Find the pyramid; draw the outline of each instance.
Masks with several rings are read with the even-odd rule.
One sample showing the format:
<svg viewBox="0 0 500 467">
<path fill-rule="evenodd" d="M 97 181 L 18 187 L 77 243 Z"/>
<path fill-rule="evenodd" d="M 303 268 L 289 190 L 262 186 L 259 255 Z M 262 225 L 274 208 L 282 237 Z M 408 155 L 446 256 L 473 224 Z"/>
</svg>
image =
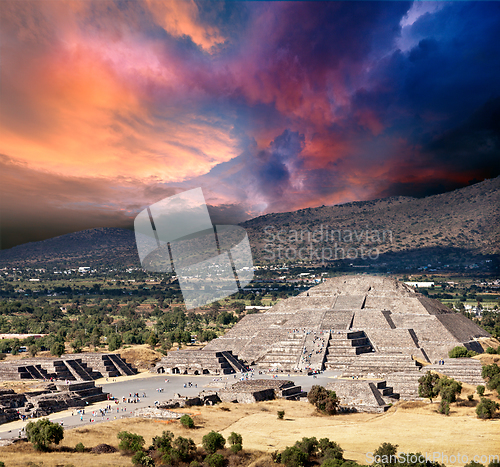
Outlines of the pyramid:
<svg viewBox="0 0 500 467">
<path fill-rule="evenodd" d="M 382 276 L 359 275 L 333 278 L 297 296 L 281 301 L 264 313 L 247 315 L 225 335 L 210 342 L 204 349 L 212 351 L 230 351 L 245 363 L 285 371 L 304 371 L 328 369 L 341 371 L 348 376 L 371 376 L 379 378 L 391 373 L 417 370 L 415 359 L 431 363 L 448 357 L 448 351 L 461 344 L 470 350 L 483 351 L 477 339 L 491 335 L 462 315 L 452 311 L 438 301 L 425 297 L 400 281 Z"/>
</svg>

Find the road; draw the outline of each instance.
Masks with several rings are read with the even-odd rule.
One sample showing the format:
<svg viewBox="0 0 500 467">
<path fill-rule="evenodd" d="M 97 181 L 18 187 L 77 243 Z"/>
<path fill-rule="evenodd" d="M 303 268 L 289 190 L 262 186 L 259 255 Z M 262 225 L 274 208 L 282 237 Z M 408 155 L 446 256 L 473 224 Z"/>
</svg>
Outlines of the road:
<svg viewBox="0 0 500 467">
<path fill-rule="evenodd" d="M 163 402 L 173 398 L 174 394 L 179 394 L 183 396 L 196 396 L 200 391 L 214 389 L 214 383 L 224 383 L 229 385 L 240 380 L 241 375 L 228 375 L 221 377 L 210 375 L 195 376 L 191 375 L 159 375 L 143 373 L 132 377 L 124 377 L 107 380 L 103 379 L 96 381 L 96 385 L 102 386 L 104 392 L 109 393 L 120 401 L 118 405 L 113 401 L 105 401 L 92 404 L 85 407 L 85 413 L 82 420 L 76 409 L 64 411 L 52 414 L 48 417 L 52 422 L 63 423 L 64 428 L 70 428 L 132 416 L 135 409 L 145 407 L 154 406 L 156 401 Z M 278 374 L 278 380 L 290 379 L 307 391 L 315 384 L 325 385 L 339 373 L 326 372 L 314 378 L 310 376 Z M 0 425 L 0 439 L 5 440 L 19 437 L 19 431 L 30 421 L 34 418 L 24 422 L 20 420 Z M 122 397 L 129 399 L 129 395 L 137 393 L 141 396 L 145 393 L 147 397 L 140 397 L 139 403 L 122 403 Z M 273 379 L 273 374 L 259 375 L 254 373 L 253 379 Z M 98 410 L 103 408 L 111 404 L 111 409 L 103 418 Z"/>
</svg>

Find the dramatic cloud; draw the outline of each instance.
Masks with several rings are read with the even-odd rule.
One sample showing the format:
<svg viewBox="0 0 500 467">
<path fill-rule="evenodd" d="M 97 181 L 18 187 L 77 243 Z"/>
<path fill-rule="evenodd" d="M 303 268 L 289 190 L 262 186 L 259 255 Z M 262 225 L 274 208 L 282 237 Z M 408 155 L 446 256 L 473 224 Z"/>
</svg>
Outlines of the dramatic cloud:
<svg viewBox="0 0 500 467">
<path fill-rule="evenodd" d="M 0 11 L 0 37 L 2 53 L 0 100 L 0 152 L 6 156 L 2 159 L 2 232 L 4 246 L 49 235 L 50 226 L 59 225 L 58 232 L 100 225 L 127 225 L 136 212 L 159 199 L 189 188 L 202 186 L 214 219 L 234 222 L 264 213 L 392 195 L 420 196 L 441 192 L 500 174 L 499 119 L 500 69 L 500 2 L 254 2 L 142 1 L 78 0 L 50 2 L 5 0 Z"/>
</svg>

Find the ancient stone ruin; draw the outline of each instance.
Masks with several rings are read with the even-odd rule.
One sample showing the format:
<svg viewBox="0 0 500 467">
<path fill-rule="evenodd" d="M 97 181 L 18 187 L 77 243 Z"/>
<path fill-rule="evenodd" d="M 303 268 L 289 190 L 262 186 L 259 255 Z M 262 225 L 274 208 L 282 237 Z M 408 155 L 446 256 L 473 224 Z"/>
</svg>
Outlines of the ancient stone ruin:
<svg viewBox="0 0 500 467">
<path fill-rule="evenodd" d="M 404 398 L 411 399 L 418 397 L 418 379 L 421 375 L 421 364 L 433 363 L 446 358 L 453 347 L 462 345 L 471 350 L 482 352 L 478 339 L 491 336 L 464 316 L 452 311 L 436 300 L 429 299 L 403 283 L 394 279 L 378 276 L 359 275 L 333 278 L 297 296 L 280 302 L 264 313 L 247 315 L 224 336 L 213 340 L 201 351 L 173 351 L 157 365 L 157 370 L 173 373 L 204 374 L 224 374 L 239 370 L 242 364 L 289 373 L 305 373 L 332 369 L 344 377 L 383 380 Z M 439 365 L 439 371 L 444 372 L 449 368 L 449 375 L 459 380 L 466 374 L 446 360 L 444 365 Z"/>
<path fill-rule="evenodd" d="M 96 387 L 94 381 L 74 383 L 69 381 L 64 383 L 47 384 L 45 388 L 41 390 L 17 394 L 12 390 L 4 390 L 0 391 L 0 423 L 16 420 L 23 416 L 30 418 L 35 417 L 46 416 L 52 413 L 71 408 L 75 408 L 84 407 L 90 403 L 107 400 L 108 394 L 103 392 L 101 387 Z"/>
<path fill-rule="evenodd" d="M 292 400 L 297 400 L 308 395 L 297 385 L 292 381 L 274 380 L 264 379 L 259 379 L 255 380 L 248 380 L 236 382 L 227 388 L 223 388 L 217 391 L 218 396 L 222 402 L 250 403 L 281 398 Z"/>
<path fill-rule="evenodd" d="M 39 358 L 25 359 L 9 362 L 0 362 L 0 380 L 16 380 L 25 379 L 54 380 L 87 381 L 91 381 L 103 377 L 113 377 L 136 374 L 137 370 L 123 360 L 120 355 L 115 354 L 95 353 L 82 353 L 67 355 L 53 359 L 43 359 Z"/>
</svg>

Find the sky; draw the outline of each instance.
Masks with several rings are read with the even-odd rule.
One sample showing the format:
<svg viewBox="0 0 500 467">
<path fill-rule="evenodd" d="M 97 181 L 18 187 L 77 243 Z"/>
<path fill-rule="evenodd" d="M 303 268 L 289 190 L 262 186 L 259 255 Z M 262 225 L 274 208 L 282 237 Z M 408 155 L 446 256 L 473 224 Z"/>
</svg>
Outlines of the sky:
<svg viewBox="0 0 500 467">
<path fill-rule="evenodd" d="M 0 14 L 0 223 L 1 249 L 92 227 L 131 227 L 134 216 L 149 205 L 171 195 L 201 186 L 214 223 L 235 223 L 267 213 L 394 196 L 426 196 L 459 188 L 500 174 L 500 2 L 376 2 L 272 2 L 214 1 L 3 0 Z"/>
</svg>

